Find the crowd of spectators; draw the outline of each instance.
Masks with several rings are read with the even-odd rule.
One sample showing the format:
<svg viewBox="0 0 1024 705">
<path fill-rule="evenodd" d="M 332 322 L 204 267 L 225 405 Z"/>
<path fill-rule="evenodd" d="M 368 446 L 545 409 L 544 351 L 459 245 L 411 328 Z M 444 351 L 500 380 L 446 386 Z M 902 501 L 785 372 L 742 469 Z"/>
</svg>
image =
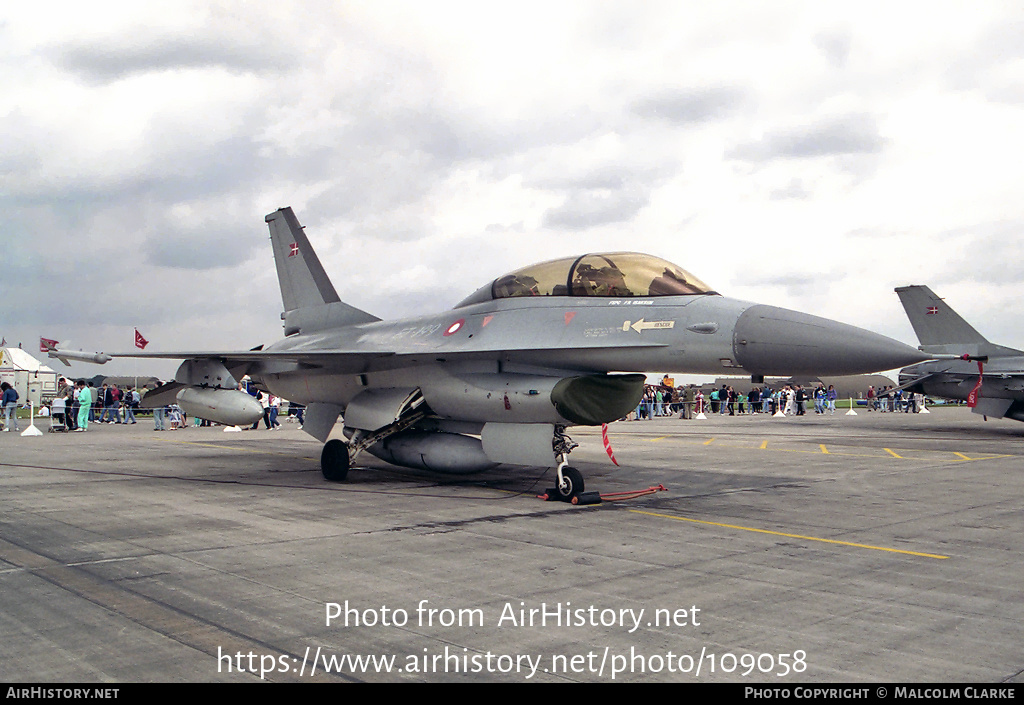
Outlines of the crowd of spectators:
<svg viewBox="0 0 1024 705">
<path fill-rule="evenodd" d="M 645 385 L 644 394 L 636 409 L 627 416 L 627 420 L 640 420 L 672 416 L 688 419 L 700 413 L 725 415 L 776 414 L 803 416 L 811 410 L 817 415 L 835 414 L 838 395 L 834 386 L 819 382 L 815 385 L 785 384 L 774 387 L 767 384 L 751 387 L 747 392 L 727 384 L 710 388 L 693 385 L 676 387 L 666 374 L 661 384 Z M 918 413 L 924 406 L 924 396 L 886 386 L 877 391 L 870 385 L 867 394 L 867 409 L 872 411 Z"/>
</svg>

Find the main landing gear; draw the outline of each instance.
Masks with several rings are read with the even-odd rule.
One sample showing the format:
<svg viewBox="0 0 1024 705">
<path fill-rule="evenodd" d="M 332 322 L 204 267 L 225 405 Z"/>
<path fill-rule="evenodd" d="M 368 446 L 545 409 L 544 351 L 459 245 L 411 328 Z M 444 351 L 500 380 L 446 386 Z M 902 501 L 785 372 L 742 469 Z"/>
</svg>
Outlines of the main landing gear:
<svg viewBox="0 0 1024 705">
<path fill-rule="evenodd" d="M 321 456 L 321 470 L 325 479 L 334 482 L 345 481 L 353 459 L 364 449 L 390 435 L 410 426 L 420 418 L 414 417 L 375 432 L 356 431 L 348 442 L 333 438 L 324 445 Z M 568 465 L 568 454 L 579 445 L 565 434 L 565 428 L 556 425 L 552 445 L 557 464 L 556 469 L 556 486 L 547 492 L 549 498 L 571 503 L 592 503 L 589 498 L 583 497 L 585 486 L 583 475 L 577 468 Z"/>
<path fill-rule="evenodd" d="M 347 477 L 350 465 L 350 456 L 348 444 L 338 439 L 333 439 L 326 442 L 321 455 L 321 468 L 324 478 L 329 481 L 336 482 L 344 481 Z"/>
<path fill-rule="evenodd" d="M 327 441 L 321 453 L 321 471 L 327 481 L 340 482 L 346 479 L 352 462 L 362 451 L 394 434 L 404 431 L 426 417 L 427 411 L 421 392 L 417 389 L 404 403 L 396 421 L 375 431 L 356 429 L 352 430 L 349 441 L 334 439 Z"/>
</svg>

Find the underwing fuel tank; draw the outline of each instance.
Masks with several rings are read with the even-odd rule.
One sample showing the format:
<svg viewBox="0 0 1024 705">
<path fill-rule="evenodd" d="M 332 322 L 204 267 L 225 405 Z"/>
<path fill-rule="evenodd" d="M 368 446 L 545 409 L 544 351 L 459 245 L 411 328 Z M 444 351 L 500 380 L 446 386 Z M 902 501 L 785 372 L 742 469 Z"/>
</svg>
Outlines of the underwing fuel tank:
<svg viewBox="0 0 1024 705">
<path fill-rule="evenodd" d="M 176 397 L 178 403 L 185 413 L 218 423 L 230 426 L 251 424 L 263 417 L 263 408 L 257 400 L 245 392 L 230 389 L 203 388 L 192 386 L 180 390 Z"/>
<path fill-rule="evenodd" d="M 499 464 L 490 460 L 484 452 L 480 438 L 453 433 L 439 432 L 408 431 L 393 435 L 367 449 L 372 455 L 395 465 L 420 469 L 441 473 L 458 474 L 470 474 L 495 467 Z"/>
</svg>

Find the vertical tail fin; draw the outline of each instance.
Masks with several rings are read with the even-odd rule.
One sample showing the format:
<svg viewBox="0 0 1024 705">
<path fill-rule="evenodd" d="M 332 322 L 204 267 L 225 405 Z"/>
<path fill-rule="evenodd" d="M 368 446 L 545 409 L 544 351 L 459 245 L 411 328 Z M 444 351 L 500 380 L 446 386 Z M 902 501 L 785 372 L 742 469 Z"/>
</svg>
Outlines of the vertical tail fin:
<svg viewBox="0 0 1024 705">
<path fill-rule="evenodd" d="M 990 342 L 968 323 L 927 286 L 918 285 L 896 288 L 897 293 L 922 347 L 955 344 L 982 344 Z"/>
<path fill-rule="evenodd" d="M 286 336 L 305 330 L 317 330 L 337 326 L 378 321 L 377 317 L 342 302 L 291 208 L 286 206 L 268 215 L 264 219 L 268 223 L 284 307 Z"/>
<path fill-rule="evenodd" d="M 290 311 L 298 308 L 341 301 L 291 208 L 280 209 L 266 216 L 265 220 L 269 225 L 270 233 L 285 311 Z"/>
<path fill-rule="evenodd" d="M 991 343 L 941 299 L 927 286 L 915 285 L 895 289 L 920 342 L 920 348 L 927 353 L 999 357 L 1023 355 L 1019 350 Z"/>
</svg>

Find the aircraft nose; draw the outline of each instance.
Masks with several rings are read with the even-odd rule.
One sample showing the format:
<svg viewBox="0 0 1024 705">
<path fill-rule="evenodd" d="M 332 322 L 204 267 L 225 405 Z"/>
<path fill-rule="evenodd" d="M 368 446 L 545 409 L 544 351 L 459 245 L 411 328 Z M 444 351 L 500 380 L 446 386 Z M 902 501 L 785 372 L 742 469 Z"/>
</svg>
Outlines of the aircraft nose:
<svg viewBox="0 0 1024 705">
<path fill-rule="evenodd" d="M 734 350 L 737 362 L 751 374 L 770 375 L 792 375 L 797 374 L 830 375 L 862 374 L 893 369 L 929 359 L 922 352 L 896 340 L 850 325 L 782 308 L 766 305 L 754 305 L 741 314 L 734 329 Z"/>
</svg>

